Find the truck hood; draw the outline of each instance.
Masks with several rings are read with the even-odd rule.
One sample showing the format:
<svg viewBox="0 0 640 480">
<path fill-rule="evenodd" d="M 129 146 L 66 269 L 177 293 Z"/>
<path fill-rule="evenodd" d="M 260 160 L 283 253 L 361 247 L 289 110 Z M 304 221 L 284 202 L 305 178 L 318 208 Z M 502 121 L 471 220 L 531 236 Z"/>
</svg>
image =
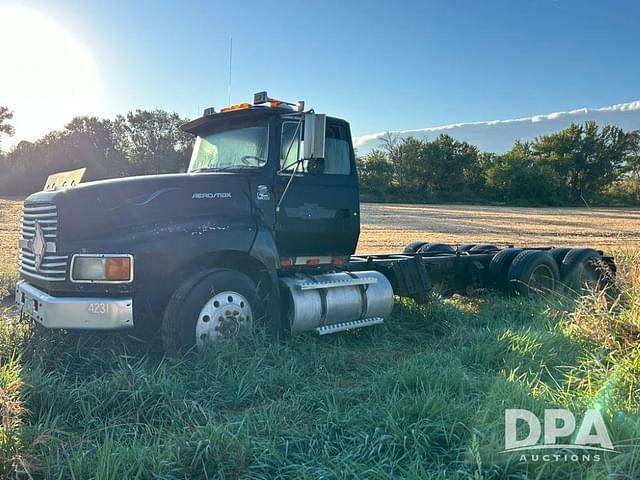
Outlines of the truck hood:
<svg viewBox="0 0 640 480">
<path fill-rule="evenodd" d="M 187 225 L 191 228 L 212 228 L 228 219 L 251 216 L 252 210 L 249 183 L 247 176 L 229 173 L 212 173 L 154 175 L 90 182 L 70 188 L 55 191 L 34 193 L 24 203 L 56 203 L 58 210 L 58 242 L 63 243 L 87 239 L 129 234 L 143 228 L 166 228 L 174 224 Z"/>
</svg>

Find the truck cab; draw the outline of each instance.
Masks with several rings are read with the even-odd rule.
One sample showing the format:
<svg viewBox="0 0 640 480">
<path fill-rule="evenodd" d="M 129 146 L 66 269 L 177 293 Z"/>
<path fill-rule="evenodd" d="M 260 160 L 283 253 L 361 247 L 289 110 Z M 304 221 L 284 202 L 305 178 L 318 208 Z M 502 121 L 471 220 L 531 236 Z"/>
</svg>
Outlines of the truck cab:
<svg viewBox="0 0 640 480">
<path fill-rule="evenodd" d="M 354 253 L 359 234 L 359 194 L 354 155 L 348 123 L 341 119 L 321 116 L 324 127 L 324 152 L 320 152 L 322 158 L 312 158 L 312 152 L 308 152 L 305 159 L 305 135 L 311 135 L 310 123 L 321 117 L 312 113 L 297 112 L 278 103 L 270 102 L 275 106 L 236 105 L 220 113 L 207 115 L 185 124 L 183 129 L 195 135 L 196 139 L 188 173 L 195 174 L 226 172 L 246 177 L 257 218 L 273 232 L 279 256 L 287 258 L 302 256 L 347 256 Z M 203 192 L 207 196 L 219 192 Z"/>
</svg>

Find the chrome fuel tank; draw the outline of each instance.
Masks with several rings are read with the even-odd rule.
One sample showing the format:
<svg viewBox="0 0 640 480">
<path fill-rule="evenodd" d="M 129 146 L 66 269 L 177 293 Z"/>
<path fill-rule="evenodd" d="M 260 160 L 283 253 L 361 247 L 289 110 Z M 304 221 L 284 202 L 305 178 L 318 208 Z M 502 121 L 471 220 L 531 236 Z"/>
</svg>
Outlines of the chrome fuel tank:
<svg viewBox="0 0 640 480">
<path fill-rule="evenodd" d="M 361 272 L 345 272 L 314 275 L 299 274 L 295 276 L 282 278 L 284 294 L 287 298 L 288 317 L 292 334 L 316 329 L 318 333 L 345 330 L 382 322 L 381 319 L 389 315 L 393 308 L 393 290 L 387 278 L 377 271 L 363 271 Z M 332 330 L 329 326 L 336 326 Z"/>
</svg>

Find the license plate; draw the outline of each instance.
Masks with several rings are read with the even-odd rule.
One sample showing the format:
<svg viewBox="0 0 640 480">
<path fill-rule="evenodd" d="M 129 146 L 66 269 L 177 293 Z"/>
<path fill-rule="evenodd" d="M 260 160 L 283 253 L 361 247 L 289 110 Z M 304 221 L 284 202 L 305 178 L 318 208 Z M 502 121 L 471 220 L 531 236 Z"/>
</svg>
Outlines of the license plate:
<svg viewBox="0 0 640 480">
<path fill-rule="evenodd" d="M 23 306 L 23 312 L 29 316 L 33 316 L 34 308 L 34 304 L 35 300 L 27 295 L 25 293 L 25 300 Z"/>
<path fill-rule="evenodd" d="M 22 305 L 22 313 L 29 316 L 33 316 L 34 308 L 34 304 L 36 300 L 31 297 L 26 293 L 21 290 L 17 292 L 17 297 L 19 298 Z"/>
</svg>

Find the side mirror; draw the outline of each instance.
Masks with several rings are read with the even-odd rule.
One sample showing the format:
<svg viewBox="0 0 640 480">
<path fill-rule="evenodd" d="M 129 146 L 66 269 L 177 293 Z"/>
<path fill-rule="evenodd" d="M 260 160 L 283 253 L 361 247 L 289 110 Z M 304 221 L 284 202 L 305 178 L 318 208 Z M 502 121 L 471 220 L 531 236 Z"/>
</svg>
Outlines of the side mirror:
<svg viewBox="0 0 640 480">
<path fill-rule="evenodd" d="M 304 159 L 323 159 L 325 156 L 325 145 L 326 115 L 322 114 L 308 113 L 304 115 Z"/>
</svg>

